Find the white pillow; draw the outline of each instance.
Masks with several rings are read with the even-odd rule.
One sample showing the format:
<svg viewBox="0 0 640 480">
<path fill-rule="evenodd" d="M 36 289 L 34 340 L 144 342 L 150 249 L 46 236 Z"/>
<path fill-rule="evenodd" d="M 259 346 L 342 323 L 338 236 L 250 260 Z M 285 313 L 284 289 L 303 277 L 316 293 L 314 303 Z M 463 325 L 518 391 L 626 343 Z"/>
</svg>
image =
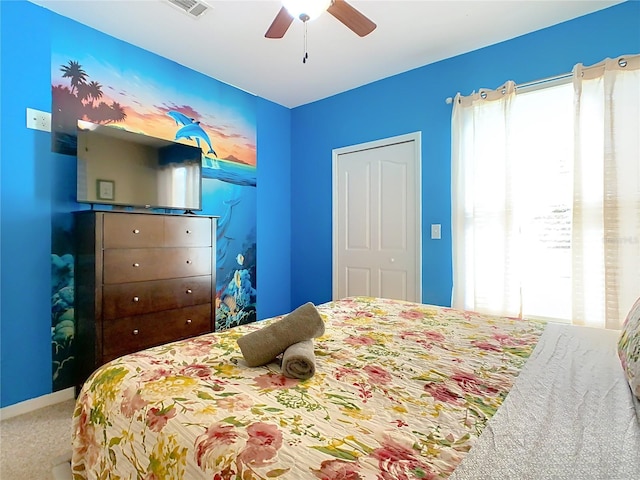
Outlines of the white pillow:
<svg viewBox="0 0 640 480">
<path fill-rule="evenodd" d="M 640 400 L 640 298 L 638 298 L 624 321 L 618 343 L 618 354 L 624 371 L 632 391 L 635 396 Z"/>
</svg>

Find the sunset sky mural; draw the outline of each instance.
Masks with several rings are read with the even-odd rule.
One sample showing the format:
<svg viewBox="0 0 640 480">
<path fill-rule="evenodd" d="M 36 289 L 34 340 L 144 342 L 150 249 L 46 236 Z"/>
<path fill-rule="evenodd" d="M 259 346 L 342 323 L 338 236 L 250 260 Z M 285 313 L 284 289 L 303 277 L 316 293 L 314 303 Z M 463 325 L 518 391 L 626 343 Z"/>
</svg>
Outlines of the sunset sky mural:
<svg viewBox="0 0 640 480">
<path fill-rule="evenodd" d="M 126 118 L 117 124 L 129 130 L 175 141 L 176 123 L 167 113 L 171 111 L 177 111 L 198 122 L 212 140 L 218 158 L 240 162 L 252 166 L 256 166 L 255 117 L 253 102 L 247 100 L 247 94 L 176 63 L 112 38 L 93 30 L 84 28 L 80 35 L 66 35 L 56 39 L 52 55 L 52 87 L 72 88 L 71 78 L 63 76 L 62 67 L 73 61 L 80 65 L 86 75 L 85 82 L 97 82 L 101 87 L 101 98 L 85 100 L 96 105 L 102 102 L 109 105 L 116 101 L 124 110 Z M 187 140 L 178 140 L 187 143 L 195 143 Z"/>
</svg>

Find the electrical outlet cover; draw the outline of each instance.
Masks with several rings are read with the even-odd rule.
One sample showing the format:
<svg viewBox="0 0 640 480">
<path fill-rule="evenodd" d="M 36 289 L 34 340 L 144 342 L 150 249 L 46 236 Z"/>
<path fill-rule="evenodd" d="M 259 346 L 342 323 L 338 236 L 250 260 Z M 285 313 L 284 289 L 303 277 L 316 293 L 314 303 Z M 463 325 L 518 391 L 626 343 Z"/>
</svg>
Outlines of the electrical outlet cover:
<svg viewBox="0 0 640 480">
<path fill-rule="evenodd" d="M 39 130 L 49 132 L 51 131 L 51 115 L 49 112 L 45 112 L 29 108 L 26 108 L 26 124 L 27 128 Z"/>
</svg>

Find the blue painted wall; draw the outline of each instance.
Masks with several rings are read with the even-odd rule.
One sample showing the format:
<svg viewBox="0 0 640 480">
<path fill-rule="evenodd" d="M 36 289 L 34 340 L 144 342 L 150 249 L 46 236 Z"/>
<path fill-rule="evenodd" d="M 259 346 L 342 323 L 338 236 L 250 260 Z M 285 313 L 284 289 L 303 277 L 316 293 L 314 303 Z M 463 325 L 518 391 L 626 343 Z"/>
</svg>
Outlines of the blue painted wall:
<svg viewBox="0 0 640 480">
<path fill-rule="evenodd" d="M 258 318 L 262 319 L 288 313 L 291 309 L 291 278 L 290 274 L 291 256 L 291 197 L 290 193 L 291 175 L 290 128 L 291 111 L 264 99 L 257 99 L 257 119 L 258 185 L 257 198 L 258 206 L 257 227 L 258 303 Z"/>
<path fill-rule="evenodd" d="M 332 205 L 331 201 L 332 149 L 418 131 L 422 131 L 423 302 L 449 306 L 452 288 L 450 172 L 450 134 L 451 106 L 444 101 L 458 92 L 466 95 L 482 87 L 495 88 L 510 79 L 521 83 L 569 72 L 576 63 L 593 64 L 607 57 L 640 53 L 640 2 L 632 1 L 498 44 L 432 64 L 319 101 L 293 109 L 291 134 L 292 166 L 291 174 L 292 220 L 291 256 L 292 266 L 292 307 L 308 301 L 320 303 L 330 300 L 332 295 Z M 442 240 L 430 240 L 431 223 L 442 223 Z"/>
<path fill-rule="evenodd" d="M 65 216 L 73 207 L 73 198 L 53 198 L 52 182 L 69 181 L 75 185 L 75 160 L 71 157 L 51 153 L 49 133 L 26 129 L 26 107 L 51 111 L 51 28 L 56 14 L 26 1 L 0 1 L 0 8 L 0 101 L 0 155 L 0 407 L 7 406 L 52 392 L 51 311 L 51 227 L 53 215 Z M 258 318 L 262 319 L 274 315 L 288 312 L 290 307 L 290 110 L 258 97 L 257 125 L 258 169 L 259 182 L 257 216 L 258 257 L 257 284 L 261 286 Z M 39 42 L 33 42 L 29 31 L 39 31 Z"/>
<path fill-rule="evenodd" d="M 50 111 L 51 99 L 49 46 L 49 15 L 46 10 L 17 2 L 0 2 L 1 13 L 0 20 L 1 41 L 0 46 L 1 75 L 0 210 L 0 399 L 3 406 L 51 392 L 52 377 L 51 330 L 51 215 L 52 207 L 50 187 L 51 169 L 50 134 L 26 129 L 26 107 Z M 34 43 L 29 37 L 27 25 L 43 34 Z"/>
<path fill-rule="evenodd" d="M 605 57 L 640 52 L 640 2 L 630 2 L 504 43 L 407 72 L 327 99 L 291 110 L 258 98 L 257 126 L 258 130 L 258 286 L 260 290 L 258 318 L 285 313 L 307 301 L 318 303 L 331 299 L 331 150 L 337 148 L 415 131 L 422 131 L 423 157 L 423 302 L 449 304 L 451 285 L 450 222 L 450 108 L 443 100 L 459 91 L 466 94 L 480 87 L 496 87 L 507 79 L 523 82 L 569 71 L 575 63 L 593 64 Z M 51 199 L 51 183 L 57 177 L 51 169 L 58 159 L 49 151 L 50 134 L 25 128 L 26 107 L 50 111 L 50 24 L 53 13 L 25 1 L 0 1 L 0 348 L 0 407 L 51 393 L 50 269 L 51 217 L 66 208 L 60 204 L 70 199 Z M 429 224 L 442 223 L 444 236 L 441 241 L 428 240 Z M 39 41 L 34 45 L 28 31 L 39 31 Z"/>
</svg>

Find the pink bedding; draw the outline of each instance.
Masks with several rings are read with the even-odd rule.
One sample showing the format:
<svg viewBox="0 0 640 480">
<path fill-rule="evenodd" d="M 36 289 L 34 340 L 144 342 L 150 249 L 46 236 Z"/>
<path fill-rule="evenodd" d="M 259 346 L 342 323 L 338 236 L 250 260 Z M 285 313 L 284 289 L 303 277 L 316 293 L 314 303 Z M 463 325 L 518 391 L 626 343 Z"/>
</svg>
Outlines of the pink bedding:
<svg viewBox="0 0 640 480">
<path fill-rule="evenodd" d="M 315 339 L 316 374 L 305 382 L 284 377 L 277 361 L 263 367 L 247 368 L 236 342 L 241 335 L 267 325 L 260 322 L 150 349 L 115 360 L 97 370 L 85 384 L 77 400 L 74 416 L 72 469 L 75 479 L 124 478 L 159 479 L 380 479 L 389 480 L 443 478 L 450 475 L 476 441 L 487 422 L 502 403 L 544 329 L 544 323 L 489 316 L 419 304 L 384 299 L 353 297 L 317 306 L 327 326 L 324 336 Z"/>
</svg>

